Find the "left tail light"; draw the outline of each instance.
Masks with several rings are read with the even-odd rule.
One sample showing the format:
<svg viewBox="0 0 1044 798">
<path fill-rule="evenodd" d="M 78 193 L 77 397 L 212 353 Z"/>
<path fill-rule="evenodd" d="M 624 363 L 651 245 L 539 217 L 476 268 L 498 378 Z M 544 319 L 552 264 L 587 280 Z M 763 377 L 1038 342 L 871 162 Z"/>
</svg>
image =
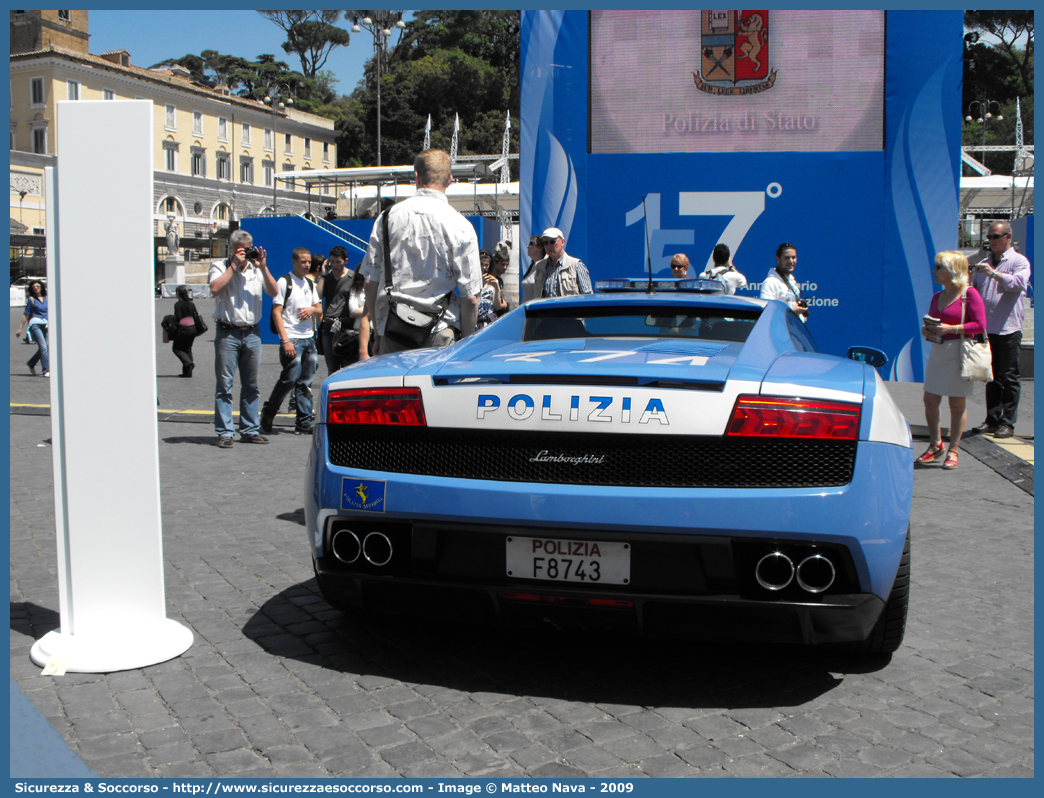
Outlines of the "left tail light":
<svg viewBox="0 0 1044 798">
<path fill-rule="evenodd" d="M 328 397 L 327 424 L 352 424 L 418 426 L 427 426 L 420 391 L 415 388 L 367 388 L 330 391 Z"/>
<path fill-rule="evenodd" d="M 726 431 L 727 436 L 846 440 L 858 440 L 861 406 L 857 404 L 820 400 L 789 399 L 756 395 L 741 395 L 737 401 Z"/>
</svg>

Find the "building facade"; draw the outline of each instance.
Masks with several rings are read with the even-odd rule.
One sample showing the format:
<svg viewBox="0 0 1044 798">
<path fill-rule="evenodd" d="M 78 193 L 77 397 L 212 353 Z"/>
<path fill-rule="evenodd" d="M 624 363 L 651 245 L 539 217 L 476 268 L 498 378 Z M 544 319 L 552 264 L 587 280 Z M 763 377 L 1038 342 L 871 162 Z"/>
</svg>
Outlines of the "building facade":
<svg viewBox="0 0 1044 798">
<path fill-rule="evenodd" d="M 154 104 L 154 213 L 156 238 L 164 237 L 167 220 L 173 215 L 184 248 L 211 249 L 214 256 L 232 221 L 252 214 L 313 212 L 319 215 L 336 203 L 331 189 L 309 194 L 301 186 L 275 179 L 278 174 L 336 167 L 336 131 L 332 120 L 288 108 L 274 108 L 235 96 L 224 87 L 213 89 L 191 82 L 189 72 L 180 66 L 153 70 L 134 66 L 126 49 L 96 55 L 89 53 L 88 11 L 11 11 L 11 123 L 10 130 L 12 219 L 22 215 L 31 229 L 43 229 L 43 199 L 36 194 L 40 160 L 28 156 L 57 156 L 57 101 L 112 101 L 145 100 Z"/>
</svg>

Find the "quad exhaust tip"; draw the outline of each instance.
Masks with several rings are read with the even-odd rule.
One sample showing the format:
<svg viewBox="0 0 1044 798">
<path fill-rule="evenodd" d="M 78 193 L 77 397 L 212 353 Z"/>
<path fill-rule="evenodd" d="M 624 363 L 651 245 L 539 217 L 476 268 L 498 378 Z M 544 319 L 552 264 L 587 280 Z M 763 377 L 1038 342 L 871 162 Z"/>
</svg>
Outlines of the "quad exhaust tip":
<svg viewBox="0 0 1044 798">
<path fill-rule="evenodd" d="M 773 592 L 781 590 L 788 586 L 794 578 L 795 568 L 791 559 L 781 552 L 775 551 L 766 555 L 759 560 L 755 568 L 755 575 L 758 582 L 763 588 Z"/>
<path fill-rule="evenodd" d="M 354 563 L 359 557 L 362 550 L 362 547 L 358 538 L 355 533 L 347 529 L 342 529 L 334 533 L 331 542 L 331 548 L 334 555 L 337 559 L 346 564 Z"/>
<path fill-rule="evenodd" d="M 362 546 L 362 551 L 363 555 L 368 562 L 375 566 L 384 566 L 391 560 L 393 553 L 393 548 L 390 539 L 382 533 L 378 532 L 370 532 L 365 536 Z"/>
<path fill-rule="evenodd" d="M 836 574 L 834 566 L 828 558 L 820 554 L 814 554 L 807 557 L 797 566 L 796 573 L 797 582 L 801 588 L 810 593 L 820 593 L 826 590 L 833 584 Z"/>
</svg>

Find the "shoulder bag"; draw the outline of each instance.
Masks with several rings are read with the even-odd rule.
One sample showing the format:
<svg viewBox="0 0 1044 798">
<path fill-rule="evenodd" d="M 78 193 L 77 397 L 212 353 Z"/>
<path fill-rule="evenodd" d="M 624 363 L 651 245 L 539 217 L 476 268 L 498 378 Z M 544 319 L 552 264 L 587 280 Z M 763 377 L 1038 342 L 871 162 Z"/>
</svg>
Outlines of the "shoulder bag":
<svg viewBox="0 0 1044 798">
<path fill-rule="evenodd" d="M 208 326 L 201 317 L 198 311 L 194 310 L 193 315 L 195 326 L 195 334 L 198 336 L 207 332 L 209 328 Z"/>
<path fill-rule="evenodd" d="M 960 328 L 961 352 L 960 356 L 961 376 L 964 380 L 988 382 L 993 381 L 992 366 L 992 356 L 988 339 L 982 334 L 972 338 L 966 338 L 963 329 L 966 307 L 966 291 L 961 295 L 962 309 Z"/>
<path fill-rule="evenodd" d="M 392 302 L 389 296 L 389 312 L 385 327 L 384 335 L 402 347 L 410 349 L 422 347 L 443 317 L 449 302 L 449 293 L 444 299 L 444 304 L 437 316 L 420 311 L 403 302 Z M 392 288 L 392 272 L 390 260 L 390 242 L 388 230 L 387 211 L 381 214 L 384 239 L 385 292 L 390 295 Z"/>
</svg>

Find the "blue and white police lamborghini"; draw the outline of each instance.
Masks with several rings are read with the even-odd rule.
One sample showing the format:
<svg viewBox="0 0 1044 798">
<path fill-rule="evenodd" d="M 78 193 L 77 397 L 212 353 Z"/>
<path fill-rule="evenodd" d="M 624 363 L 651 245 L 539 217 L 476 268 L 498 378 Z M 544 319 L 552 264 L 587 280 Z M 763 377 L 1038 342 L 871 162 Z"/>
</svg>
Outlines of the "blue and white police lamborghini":
<svg viewBox="0 0 1044 798">
<path fill-rule="evenodd" d="M 622 628 L 641 634 L 708 639 L 848 643 L 855 653 L 894 652 L 903 638 L 908 604 L 912 463 L 910 429 L 863 351 L 852 350 L 848 359 L 822 354 L 803 323 L 783 303 L 672 290 L 611 292 L 528 303 L 447 350 L 421 350 L 374 358 L 336 373 L 325 381 L 305 483 L 306 526 L 319 587 L 330 604 L 465 620 Z"/>
</svg>

